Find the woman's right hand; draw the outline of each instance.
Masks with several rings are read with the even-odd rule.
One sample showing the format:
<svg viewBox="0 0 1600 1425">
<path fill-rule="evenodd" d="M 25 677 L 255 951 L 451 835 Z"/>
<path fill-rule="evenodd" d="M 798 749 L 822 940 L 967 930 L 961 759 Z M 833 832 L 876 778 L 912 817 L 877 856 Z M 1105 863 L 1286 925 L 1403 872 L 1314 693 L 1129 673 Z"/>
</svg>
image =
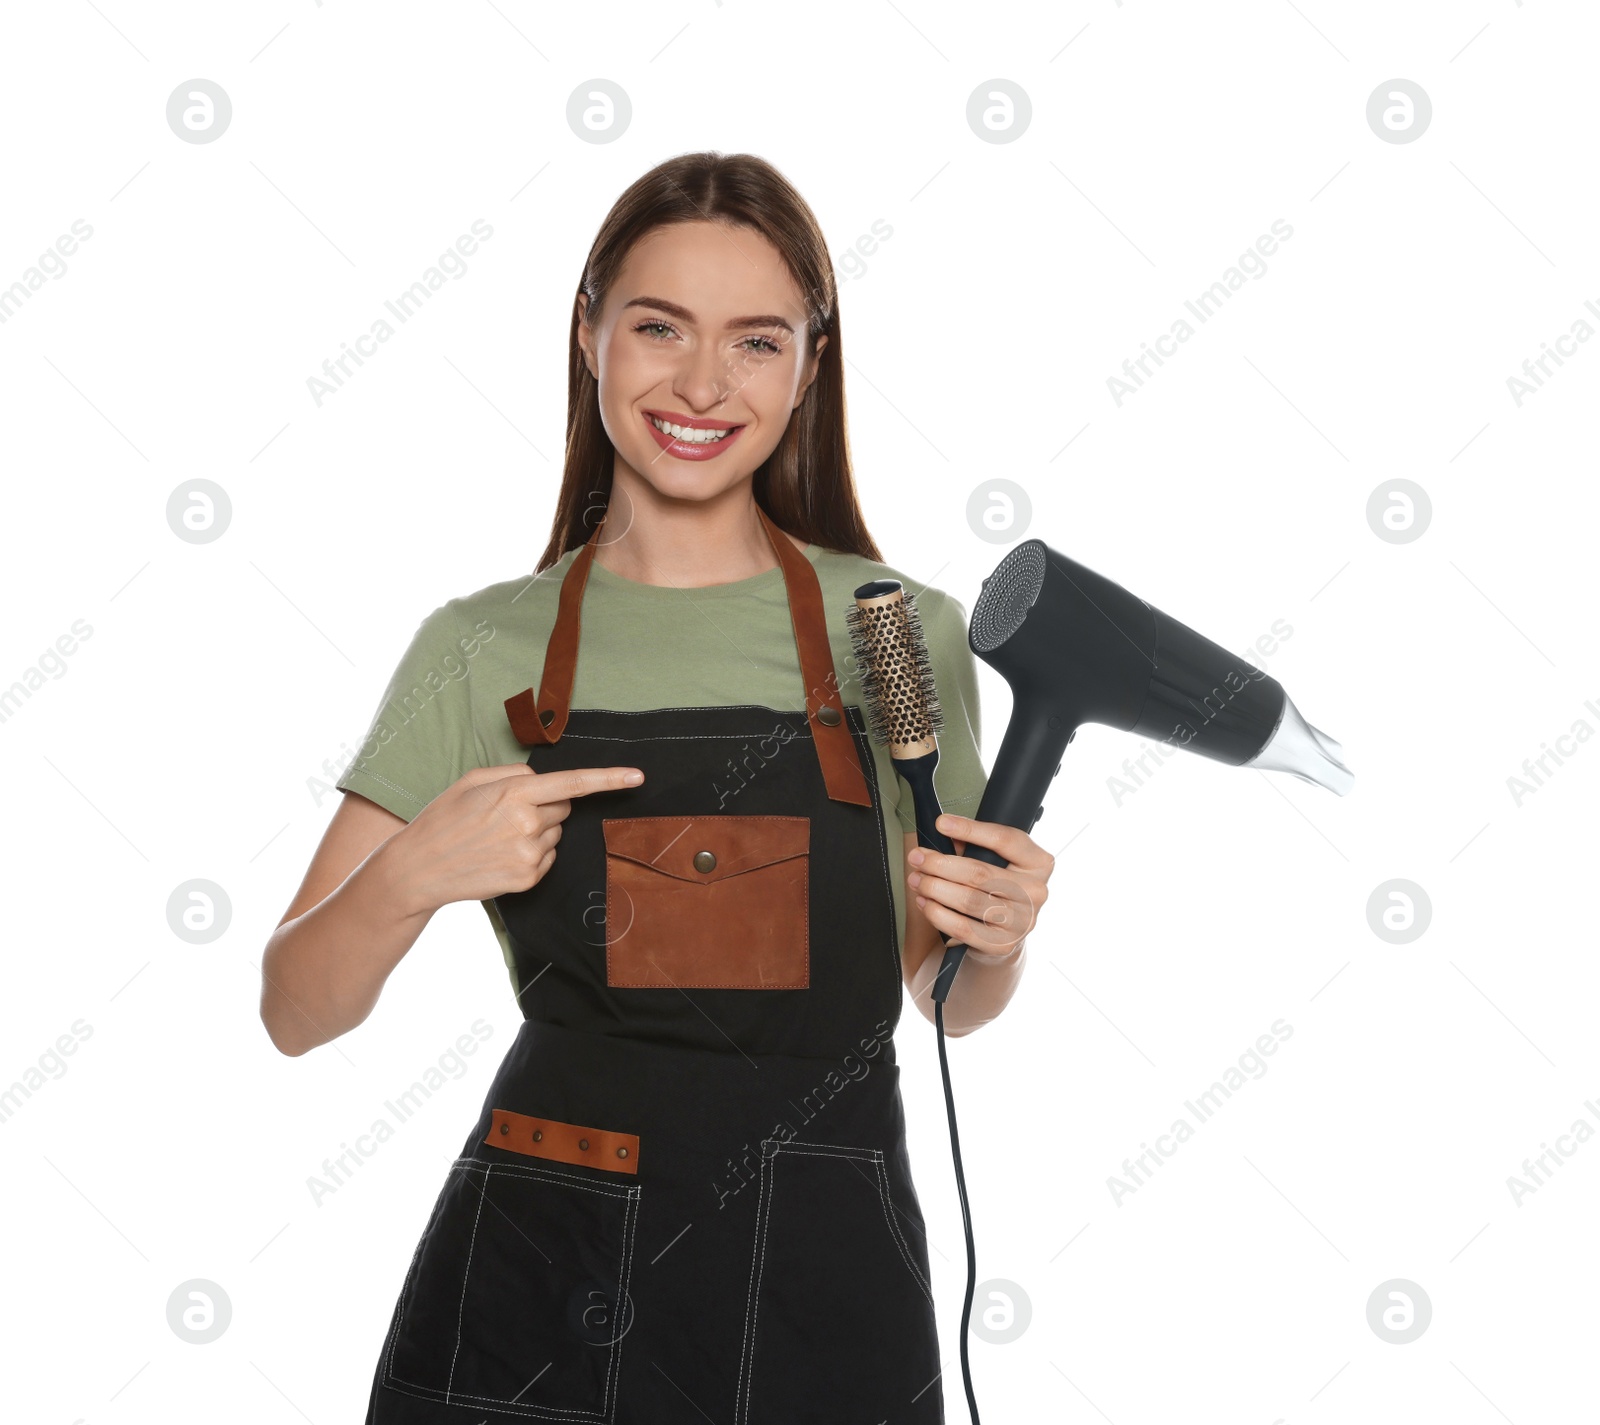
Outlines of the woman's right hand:
<svg viewBox="0 0 1600 1425">
<path fill-rule="evenodd" d="M 411 913 L 429 915 L 447 902 L 486 899 L 531 888 L 550 869 L 572 797 L 637 785 L 644 779 L 641 769 L 626 767 L 581 768 L 537 774 L 525 762 L 471 769 L 431 801 L 393 839 L 389 848 L 397 885 L 402 887 Z"/>
</svg>

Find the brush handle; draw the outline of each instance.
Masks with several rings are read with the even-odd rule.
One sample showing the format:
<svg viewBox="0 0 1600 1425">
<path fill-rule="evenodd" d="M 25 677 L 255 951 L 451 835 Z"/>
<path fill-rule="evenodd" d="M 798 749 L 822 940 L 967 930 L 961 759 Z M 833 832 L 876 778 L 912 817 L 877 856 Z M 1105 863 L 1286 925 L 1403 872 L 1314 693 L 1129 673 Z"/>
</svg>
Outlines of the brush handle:
<svg viewBox="0 0 1600 1425">
<path fill-rule="evenodd" d="M 910 794 L 917 807 L 917 842 L 934 851 L 943 851 L 950 856 L 969 856 L 1000 867 L 1012 864 L 997 851 L 969 843 L 963 852 L 955 852 L 955 844 L 934 824 L 939 818 L 939 799 L 933 789 L 933 767 L 920 768 L 917 764 L 938 762 L 939 752 L 933 752 L 914 763 L 908 759 L 893 764 L 910 785 Z M 933 980 L 933 1004 L 943 1004 L 950 995 L 950 985 L 955 985 L 955 975 L 966 955 L 966 946 L 939 931 L 939 936 L 944 942 L 944 960 Z"/>
<path fill-rule="evenodd" d="M 896 771 L 911 789 L 919 845 L 946 854 L 957 854 L 953 842 L 936 827 L 941 811 L 933 776 L 939 752 L 935 749 L 919 757 L 893 759 Z M 945 1002 L 967 948 L 965 944 L 952 941 L 944 931 L 938 931 L 945 944 L 944 958 L 931 990 L 931 999 L 940 1004 Z M 1009 863 L 985 848 L 972 846 L 967 853 L 1003 866 Z"/>
<path fill-rule="evenodd" d="M 937 826 L 937 820 L 942 812 L 934 782 L 934 773 L 939 756 L 935 749 L 918 757 L 892 759 L 896 771 L 911 789 L 919 845 L 946 854 L 956 854 L 953 843 Z"/>
</svg>

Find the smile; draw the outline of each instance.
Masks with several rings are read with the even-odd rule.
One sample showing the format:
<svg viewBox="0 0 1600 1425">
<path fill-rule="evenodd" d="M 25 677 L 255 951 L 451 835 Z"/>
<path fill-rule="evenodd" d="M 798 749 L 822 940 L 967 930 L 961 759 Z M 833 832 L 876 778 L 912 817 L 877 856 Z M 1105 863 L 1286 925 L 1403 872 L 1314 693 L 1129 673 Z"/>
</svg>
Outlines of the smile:
<svg viewBox="0 0 1600 1425">
<path fill-rule="evenodd" d="M 712 443 L 725 439 L 739 428 L 731 426 L 723 429 L 685 427 L 667 422 L 657 417 L 648 417 L 658 430 L 675 438 L 693 443 Z"/>
<path fill-rule="evenodd" d="M 642 413 L 657 443 L 670 454 L 683 459 L 707 459 L 719 454 L 738 437 L 744 425 L 712 422 L 674 421 L 653 412 Z"/>
</svg>

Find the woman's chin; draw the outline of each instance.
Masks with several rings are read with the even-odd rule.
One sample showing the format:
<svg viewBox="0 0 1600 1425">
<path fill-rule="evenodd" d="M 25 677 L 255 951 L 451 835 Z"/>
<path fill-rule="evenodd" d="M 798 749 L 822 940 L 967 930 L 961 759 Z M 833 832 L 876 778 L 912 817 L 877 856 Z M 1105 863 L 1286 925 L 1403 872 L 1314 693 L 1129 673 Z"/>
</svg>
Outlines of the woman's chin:
<svg viewBox="0 0 1600 1425">
<path fill-rule="evenodd" d="M 716 461 L 696 461 L 680 460 L 659 451 L 638 453 L 643 464 L 634 464 L 630 455 L 624 455 L 641 481 L 661 498 L 702 501 L 748 481 L 754 471 Z"/>
</svg>

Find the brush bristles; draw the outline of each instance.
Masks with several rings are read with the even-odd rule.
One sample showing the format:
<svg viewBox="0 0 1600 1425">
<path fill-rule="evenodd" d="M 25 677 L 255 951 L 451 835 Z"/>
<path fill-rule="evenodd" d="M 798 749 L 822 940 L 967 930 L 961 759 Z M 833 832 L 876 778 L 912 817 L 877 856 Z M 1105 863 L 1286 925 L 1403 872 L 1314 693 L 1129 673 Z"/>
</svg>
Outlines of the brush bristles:
<svg viewBox="0 0 1600 1425">
<path fill-rule="evenodd" d="M 864 706 L 871 736 L 880 744 L 888 743 L 894 756 L 908 750 L 915 754 L 928 751 L 944 724 L 931 664 L 914 595 L 901 590 L 898 596 L 859 601 L 846 612 L 846 622 L 860 668 Z"/>
</svg>

